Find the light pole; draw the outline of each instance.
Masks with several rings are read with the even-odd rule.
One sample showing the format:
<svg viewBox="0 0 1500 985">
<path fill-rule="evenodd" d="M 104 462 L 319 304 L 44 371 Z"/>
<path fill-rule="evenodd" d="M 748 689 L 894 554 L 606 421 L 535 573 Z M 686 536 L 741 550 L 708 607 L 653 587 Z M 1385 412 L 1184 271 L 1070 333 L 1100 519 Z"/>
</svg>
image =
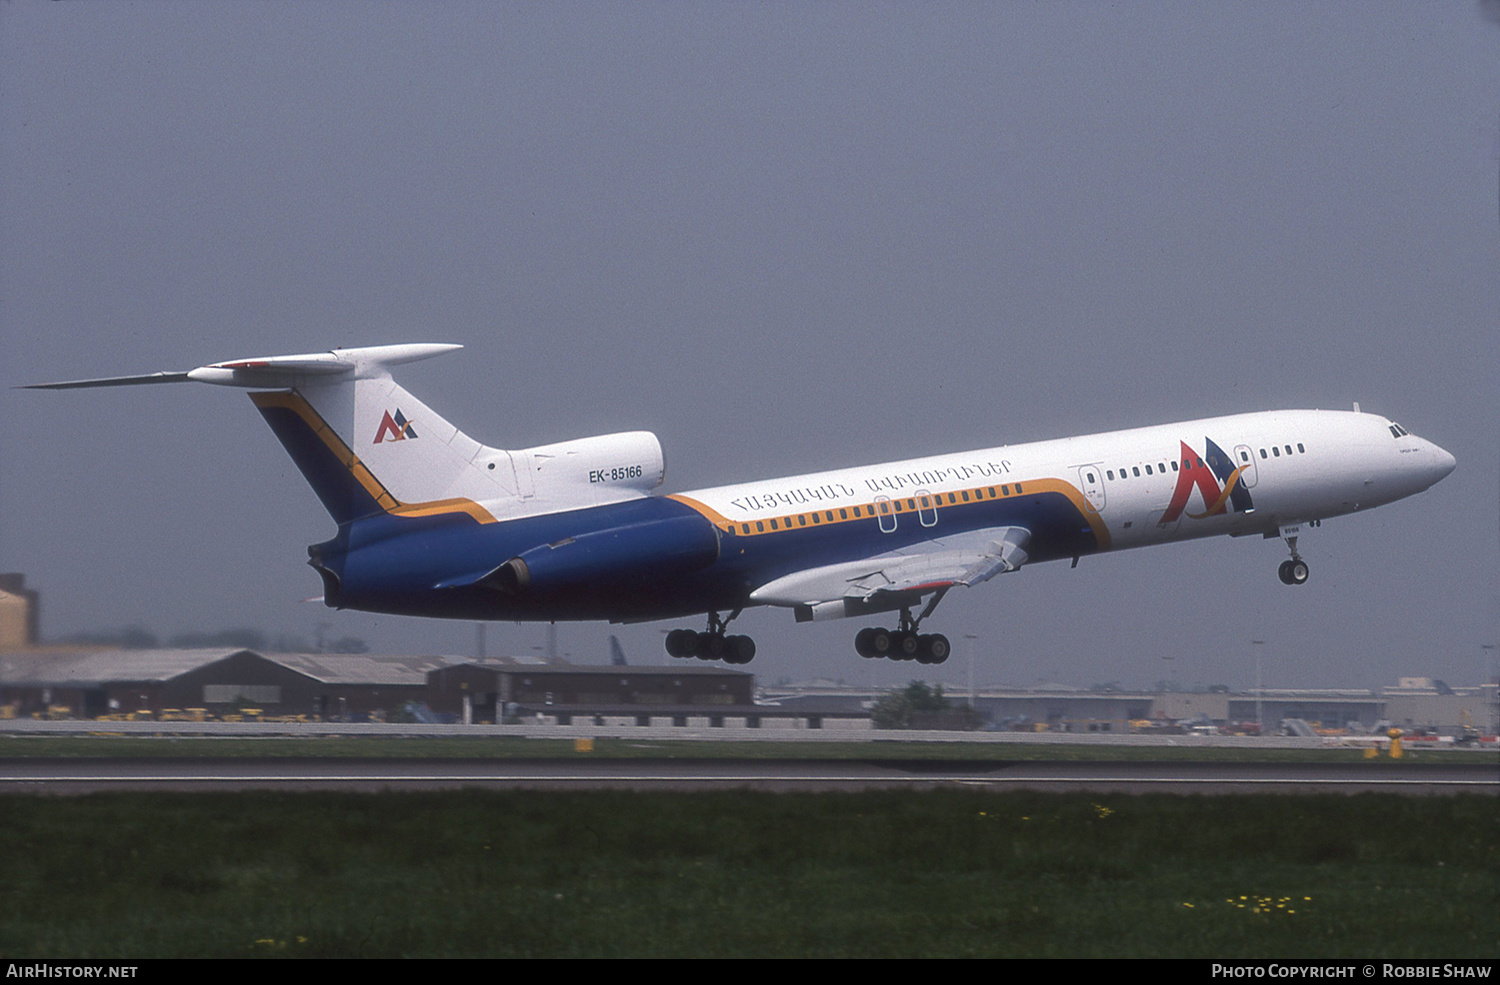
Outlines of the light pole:
<svg viewBox="0 0 1500 985">
<path fill-rule="evenodd" d="M 1490 734 L 1500 734 L 1500 663 L 1497 663 L 1496 670 L 1493 676 L 1497 687 L 1496 698 L 1490 709 Z M 1493 644 L 1480 644 L 1480 649 L 1485 652 L 1482 664 L 1480 693 L 1482 701 L 1491 674 L 1489 665 L 1497 650 L 1497 646 Z"/>
<path fill-rule="evenodd" d="M 977 634 L 964 634 L 964 639 L 969 641 L 968 670 L 969 705 L 971 709 L 976 708 L 976 698 L 974 678 L 975 651 L 977 647 Z"/>
<path fill-rule="evenodd" d="M 1168 713 L 1168 697 L 1170 686 L 1170 672 L 1175 656 L 1162 655 L 1161 659 L 1167 664 L 1162 682 L 1162 690 L 1161 706 L 1159 710 L 1159 717 L 1168 725 L 1172 723 L 1172 717 Z"/>
<path fill-rule="evenodd" d="M 1265 644 L 1265 640 L 1253 639 L 1250 642 L 1254 650 L 1256 662 L 1256 712 L 1257 736 L 1264 736 L 1262 704 L 1262 671 L 1261 648 Z"/>
</svg>

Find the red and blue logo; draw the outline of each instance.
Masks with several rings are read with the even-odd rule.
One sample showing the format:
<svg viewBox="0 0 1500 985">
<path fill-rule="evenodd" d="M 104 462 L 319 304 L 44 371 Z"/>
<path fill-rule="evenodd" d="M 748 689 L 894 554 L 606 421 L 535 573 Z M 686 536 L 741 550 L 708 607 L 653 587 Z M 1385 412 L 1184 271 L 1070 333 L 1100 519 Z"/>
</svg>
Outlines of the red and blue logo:
<svg viewBox="0 0 1500 985">
<path fill-rule="evenodd" d="M 1190 519 L 1199 519 L 1231 512 L 1248 512 L 1254 509 L 1249 490 L 1241 479 L 1246 466 L 1234 467 L 1231 459 L 1210 439 L 1205 437 L 1206 452 L 1201 458 L 1184 442 L 1180 442 L 1180 463 L 1177 484 L 1168 507 L 1161 518 L 1160 523 L 1172 523 L 1184 514 L 1192 491 L 1196 486 L 1204 505 L 1203 513 L 1186 513 Z"/>
<path fill-rule="evenodd" d="M 415 440 L 418 436 L 410 423 L 398 408 L 393 415 L 389 410 L 385 412 L 373 443 L 377 444 L 387 440 L 398 441 L 410 438 Z"/>
</svg>

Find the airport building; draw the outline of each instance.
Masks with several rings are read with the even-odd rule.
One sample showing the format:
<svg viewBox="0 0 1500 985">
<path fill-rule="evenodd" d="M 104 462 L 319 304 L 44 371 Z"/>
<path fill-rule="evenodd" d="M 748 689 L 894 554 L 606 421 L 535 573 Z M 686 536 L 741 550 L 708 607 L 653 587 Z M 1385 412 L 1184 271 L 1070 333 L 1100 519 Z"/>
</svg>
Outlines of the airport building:
<svg viewBox="0 0 1500 985">
<path fill-rule="evenodd" d="M 0 573 L 0 651 L 35 646 L 39 637 L 39 597 L 37 591 L 26 588 L 24 575 L 17 573 Z"/>
<path fill-rule="evenodd" d="M 248 649 L 129 649 L 50 645 L 0 651 L 0 717 L 109 718 L 204 717 L 360 721 L 408 719 L 469 723 L 520 721 L 571 724 L 735 727 L 872 728 L 872 708 L 888 691 L 823 682 L 758 689 L 752 673 L 713 665 L 591 666 L 543 662 L 536 657 L 472 659 L 437 655 L 259 653 Z M 923 728 L 958 728 L 971 721 L 986 729 L 1087 733 L 1189 730 L 1196 726 L 1248 733 L 1354 731 L 1393 726 L 1412 732 L 1459 735 L 1471 730 L 1494 734 L 1497 686 L 1455 687 L 1427 678 L 1402 678 L 1396 686 L 1379 691 L 1262 689 L 1259 693 L 1092 690 L 1053 685 L 1027 689 L 946 687 L 952 705 L 973 704 L 978 716 L 932 715 L 913 724 Z"/>
<path fill-rule="evenodd" d="M 344 721 L 388 720 L 404 716 L 421 720 L 492 723 L 503 717 L 570 723 L 578 716 L 612 724 L 759 725 L 762 717 L 778 717 L 778 709 L 757 707 L 750 673 L 711 666 L 595 667 L 542 663 L 533 658 L 494 658 L 476 662 L 459 657 L 350 654 L 259 653 L 245 649 L 124 649 L 89 647 L 39 647 L 0 653 L 0 713 L 7 717 L 101 718 L 106 717 L 242 717 Z"/>
</svg>

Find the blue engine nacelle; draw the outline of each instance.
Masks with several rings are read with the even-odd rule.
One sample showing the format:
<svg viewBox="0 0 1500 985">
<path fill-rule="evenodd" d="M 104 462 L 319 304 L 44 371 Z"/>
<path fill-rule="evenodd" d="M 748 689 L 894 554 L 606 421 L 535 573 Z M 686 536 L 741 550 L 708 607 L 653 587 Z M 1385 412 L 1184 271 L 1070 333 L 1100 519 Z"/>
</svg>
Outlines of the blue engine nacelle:
<svg viewBox="0 0 1500 985">
<path fill-rule="evenodd" d="M 501 565 L 483 579 L 485 584 L 511 595 L 571 588 L 583 584 L 621 584 L 691 573 L 711 565 L 719 555 L 719 531 L 699 514 L 627 525 L 583 534 L 525 551 Z"/>
</svg>

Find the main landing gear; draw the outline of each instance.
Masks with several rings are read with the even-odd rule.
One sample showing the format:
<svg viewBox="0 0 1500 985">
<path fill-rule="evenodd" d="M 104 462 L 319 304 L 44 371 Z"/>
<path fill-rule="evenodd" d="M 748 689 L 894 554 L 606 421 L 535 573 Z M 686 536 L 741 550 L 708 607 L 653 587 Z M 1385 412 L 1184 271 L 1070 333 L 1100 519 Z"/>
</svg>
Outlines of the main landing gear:
<svg viewBox="0 0 1500 985">
<path fill-rule="evenodd" d="M 702 660 L 720 660 L 733 665 L 747 664 L 755 657 L 756 649 L 753 638 L 743 635 L 726 635 L 724 631 L 728 623 L 741 613 L 737 608 L 727 619 L 721 619 L 716 611 L 708 613 L 708 629 L 702 633 L 686 629 L 679 629 L 668 632 L 665 642 L 666 653 L 675 658 L 696 658 Z"/>
<path fill-rule="evenodd" d="M 1306 583 L 1310 573 L 1308 564 L 1298 555 L 1297 542 L 1300 531 L 1300 525 L 1288 525 L 1280 528 L 1280 534 L 1287 544 L 1292 557 L 1284 562 L 1278 568 L 1278 577 L 1284 585 L 1301 585 Z M 1316 520 L 1309 525 L 1316 525 Z"/>
<path fill-rule="evenodd" d="M 921 621 L 931 614 L 947 589 L 938 592 L 918 617 L 912 617 L 910 608 L 902 608 L 899 628 L 894 631 L 881 628 L 865 628 L 855 635 L 855 650 L 863 658 L 889 658 L 895 660 L 915 660 L 923 665 L 940 664 L 947 660 L 951 652 L 951 646 L 947 637 L 940 634 L 918 634 L 917 630 Z"/>
</svg>

